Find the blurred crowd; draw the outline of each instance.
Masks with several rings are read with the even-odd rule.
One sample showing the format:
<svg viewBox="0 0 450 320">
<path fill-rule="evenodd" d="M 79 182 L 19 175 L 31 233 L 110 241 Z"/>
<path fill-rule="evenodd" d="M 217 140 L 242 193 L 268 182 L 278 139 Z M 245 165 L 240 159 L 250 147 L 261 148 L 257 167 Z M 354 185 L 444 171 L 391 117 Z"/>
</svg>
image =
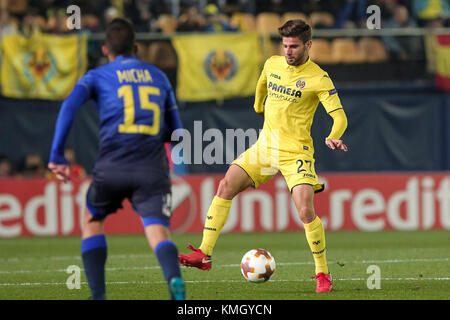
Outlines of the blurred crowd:
<svg viewBox="0 0 450 320">
<path fill-rule="evenodd" d="M 48 33 L 74 33 L 67 27 L 67 19 L 70 14 L 66 12 L 69 6 L 77 5 L 81 12 L 81 28 L 79 32 L 88 34 L 104 32 L 107 24 L 116 17 L 124 17 L 132 21 L 137 32 L 145 32 L 171 34 L 175 32 L 221 32 L 252 31 L 276 33 L 278 27 L 290 13 L 290 18 L 304 18 L 315 29 L 367 28 L 367 8 L 372 5 L 376 5 L 380 8 L 381 28 L 430 27 L 449 27 L 450 0 L 175 0 L 4 0 L 0 0 L 0 37 L 9 34 L 22 34 L 27 36 L 37 30 Z M 404 60 L 414 56 L 422 59 L 424 51 L 422 41 L 419 37 L 393 37 L 386 36 L 379 39 L 391 60 Z M 148 48 L 149 42 L 143 42 L 139 50 L 139 58 L 155 64 L 164 69 L 174 68 L 176 64 L 173 49 L 166 43 L 158 48 Z M 92 68 L 104 63 L 100 48 L 101 43 L 97 41 L 88 41 L 88 69 Z"/>
<path fill-rule="evenodd" d="M 34 152 L 26 155 L 23 160 L 22 163 L 16 164 L 11 161 L 7 155 L 0 155 L 0 179 L 13 178 L 18 179 L 41 178 L 56 179 L 56 176 L 52 172 L 48 170 L 46 164 L 39 153 L 34 153 Z M 84 168 L 76 162 L 75 153 L 73 149 L 69 148 L 65 150 L 65 157 L 71 169 L 71 176 L 74 178 L 82 178 L 86 177 L 86 172 Z"/>
<path fill-rule="evenodd" d="M 67 7 L 74 4 L 81 8 L 81 16 L 82 30 L 92 32 L 102 32 L 109 21 L 119 16 L 128 18 L 134 23 L 137 32 L 159 32 L 164 31 L 159 22 L 160 16 L 171 15 L 175 18 L 175 31 L 232 31 L 239 30 L 239 25 L 233 25 L 231 17 L 237 13 L 247 13 L 255 16 L 264 12 L 273 12 L 281 15 L 287 12 L 301 12 L 308 16 L 315 12 L 324 12 L 333 16 L 325 24 L 321 22 L 313 27 L 320 28 L 353 28 L 364 27 L 367 16 L 366 11 L 367 7 L 374 4 L 380 7 L 384 27 L 403 27 L 408 26 L 431 27 L 441 27 L 449 25 L 450 6 L 448 0 L 213 0 L 102 0 L 0 0 L 0 26 L 1 34 L 21 33 L 26 35 L 36 29 L 50 33 L 62 33 L 70 31 L 66 27 Z M 400 14 L 409 17 L 398 22 L 398 10 L 404 11 Z"/>
</svg>

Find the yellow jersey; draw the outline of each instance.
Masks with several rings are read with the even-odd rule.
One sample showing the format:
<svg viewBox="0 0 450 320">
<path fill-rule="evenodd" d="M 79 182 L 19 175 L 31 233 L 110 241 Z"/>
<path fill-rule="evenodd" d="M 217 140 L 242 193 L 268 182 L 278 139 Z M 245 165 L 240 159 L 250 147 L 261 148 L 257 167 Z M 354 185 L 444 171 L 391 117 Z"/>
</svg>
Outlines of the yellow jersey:
<svg viewBox="0 0 450 320">
<path fill-rule="evenodd" d="M 313 155 L 314 151 L 310 130 L 315 112 L 320 101 L 328 113 L 329 113 L 343 108 L 336 90 L 328 74 L 315 63 L 309 59 L 304 64 L 297 66 L 288 65 L 284 56 L 271 56 L 266 62 L 257 84 L 254 108 L 257 113 L 264 113 L 264 119 L 263 131 L 266 136 L 273 136 L 274 129 L 278 138 L 276 144 L 273 139 L 266 146 L 282 151 L 291 152 L 299 152 Z"/>
</svg>

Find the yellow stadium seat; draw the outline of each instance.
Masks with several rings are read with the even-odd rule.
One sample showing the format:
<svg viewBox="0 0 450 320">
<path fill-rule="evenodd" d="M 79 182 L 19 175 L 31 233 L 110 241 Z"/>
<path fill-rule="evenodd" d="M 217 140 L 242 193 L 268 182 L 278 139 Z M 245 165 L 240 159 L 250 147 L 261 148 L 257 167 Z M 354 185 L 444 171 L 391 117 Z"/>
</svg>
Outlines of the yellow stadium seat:
<svg viewBox="0 0 450 320">
<path fill-rule="evenodd" d="M 265 33 L 277 33 L 278 29 L 281 25 L 281 19 L 279 15 L 275 13 L 267 12 L 262 12 L 256 16 L 256 28 L 258 32 Z"/>
<path fill-rule="evenodd" d="M 331 46 L 329 41 L 325 39 L 313 39 L 311 48 L 309 52 L 309 55 L 312 61 L 313 61 L 320 64 L 330 64 L 334 62 L 332 57 L 331 50 Z"/>
<path fill-rule="evenodd" d="M 334 63 L 358 63 L 363 61 L 363 57 L 360 52 L 356 43 L 353 39 L 349 38 L 337 38 L 331 41 L 331 51 L 332 59 Z"/>
<path fill-rule="evenodd" d="M 365 61 L 370 62 L 383 62 L 388 60 L 388 54 L 383 44 L 379 39 L 367 37 L 362 37 L 358 42 L 358 46 L 361 53 Z"/>
<path fill-rule="evenodd" d="M 147 61 L 157 66 L 162 69 L 171 69 L 177 67 L 177 57 L 174 49 L 170 43 L 165 41 L 155 41 L 150 44 L 148 48 Z"/>
<path fill-rule="evenodd" d="M 256 21 L 254 15 L 247 13 L 240 12 L 237 12 L 233 13 L 231 18 L 230 23 L 233 27 L 237 28 L 241 31 L 245 32 L 250 31 L 256 31 Z"/>
<path fill-rule="evenodd" d="M 309 17 L 309 19 L 311 27 L 314 27 L 319 25 L 326 28 L 332 28 L 334 24 L 335 20 L 333 15 L 327 12 L 312 12 Z"/>
<path fill-rule="evenodd" d="M 158 27 L 162 30 L 163 33 L 168 34 L 175 32 L 177 27 L 177 21 L 172 15 L 168 14 L 161 14 L 158 19 L 157 22 Z"/>
<path fill-rule="evenodd" d="M 6 9 L 9 13 L 16 14 L 24 14 L 29 9 L 28 2 L 30 1 L 24 0 L 17 0 L 13 1 L 1 1 L 2 3 L 2 9 Z"/>
<path fill-rule="evenodd" d="M 281 17 L 281 22 L 283 25 L 286 21 L 300 19 L 304 21 L 309 24 L 309 19 L 307 15 L 303 13 L 299 12 L 285 12 Z"/>
</svg>

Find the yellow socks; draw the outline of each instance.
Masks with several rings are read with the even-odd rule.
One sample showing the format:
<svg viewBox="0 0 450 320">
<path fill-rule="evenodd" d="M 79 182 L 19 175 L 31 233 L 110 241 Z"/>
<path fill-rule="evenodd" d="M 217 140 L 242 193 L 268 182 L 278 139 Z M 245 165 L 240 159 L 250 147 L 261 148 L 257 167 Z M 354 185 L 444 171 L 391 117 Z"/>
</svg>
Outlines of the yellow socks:
<svg viewBox="0 0 450 320">
<path fill-rule="evenodd" d="M 326 258 L 326 250 L 325 235 L 323 226 L 318 216 L 310 223 L 304 224 L 305 232 L 307 240 L 312 252 L 315 263 L 315 270 L 316 274 L 322 272 L 328 275 L 328 270 Z"/>
<path fill-rule="evenodd" d="M 226 223 L 232 202 L 232 200 L 228 200 L 215 196 L 208 211 L 205 222 L 202 242 L 199 248 L 205 254 L 211 256 L 221 230 Z M 322 272 L 328 275 L 328 268 L 326 258 L 326 251 L 325 234 L 323 226 L 318 216 L 310 223 L 304 225 L 306 238 L 311 249 L 315 263 L 315 268 L 316 274 Z"/>
<path fill-rule="evenodd" d="M 233 200 L 228 200 L 215 196 L 208 211 L 204 227 L 202 243 L 199 247 L 204 254 L 211 256 L 217 240 L 220 234 L 220 232 L 227 220 L 230 209 Z"/>
</svg>

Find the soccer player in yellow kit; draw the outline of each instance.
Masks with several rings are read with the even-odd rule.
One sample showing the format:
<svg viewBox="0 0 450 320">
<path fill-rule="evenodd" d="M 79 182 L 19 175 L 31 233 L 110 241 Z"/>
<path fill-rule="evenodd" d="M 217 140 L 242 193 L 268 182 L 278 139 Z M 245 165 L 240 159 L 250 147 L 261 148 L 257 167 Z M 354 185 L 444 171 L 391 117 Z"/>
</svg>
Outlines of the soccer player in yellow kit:
<svg viewBox="0 0 450 320">
<path fill-rule="evenodd" d="M 312 44 L 310 26 L 301 20 L 290 20 L 278 29 L 284 46 L 284 56 L 273 56 L 267 60 L 257 84 L 254 109 L 265 117 L 264 125 L 257 142 L 236 159 L 229 168 L 225 176 L 220 182 L 217 192 L 208 211 L 205 223 L 202 242 L 198 250 L 189 245 L 193 253 L 186 255 L 180 254 L 180 263 L 185 266 L 207 270 L 211 269 L 211 255 L 222 228 L 226 222 L 233 198 L 240 192 L 251 186 L 256 188 L 261 184 L 270 180 L 279 172 L 284 176 L 305 229 L 306 238 L 312 252 L 315 263 L 316 292 L 332 292 L 332 279 L 327 266 L 325 235 L 323 226 L 320 219 L 315 213 L 313 203 L 314 194 L 323 190 L 324 186 L 318 182 L 318 178 L 314 168 L 314 149 L 310 131 L 314 114 L 320 101 L 333 120 L 333 124 L 330 135 L 325 139 L 325 143 L 330 149 L 347 151 L 347 147 L 340 138 L 347 127 L 347 119 L 336 90 L 328 74 L 309 58 L 308 52 Z"/>
</svg>

